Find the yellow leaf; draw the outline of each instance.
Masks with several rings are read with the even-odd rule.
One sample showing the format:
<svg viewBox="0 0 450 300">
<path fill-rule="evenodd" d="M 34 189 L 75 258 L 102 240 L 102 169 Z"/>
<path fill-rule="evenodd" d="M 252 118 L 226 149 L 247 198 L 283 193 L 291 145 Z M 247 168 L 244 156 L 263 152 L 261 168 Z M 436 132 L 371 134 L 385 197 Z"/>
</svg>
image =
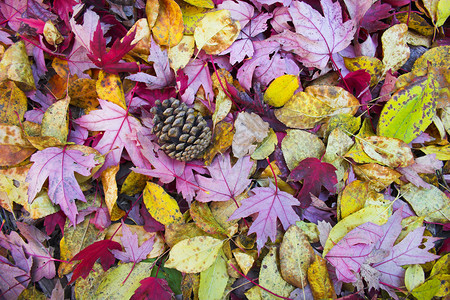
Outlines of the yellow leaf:
<svg viewBox="0 0 450 300">
<path fill-rule="evenodd" d="M 392 26 L 385 31 L 382 36 L 383 59 L 384 69 L 382 75 L 384 76 L 389 69 L 391 72 L 397 71 L 408 59 L 410 55 L 410 51 L 405 39 L 408 28 L 407 24 L 397 24 Z"/>
<path fill-rule="evenodd" d="M 400 22 L 405 24 L 411 29 L 423 36 L 432 36 L 434 32 L 434 28 L 422 17 L 417 13 L 413 12 L 399 12 L 396 16 L 396 17 Z"/>
<path fill-rule="evenodd" d="M 23 41 L 19 41 L 8 48 L 4 53 L 0 63 L 0 81 L 8 79 L 14 81 L 21 90 L 25 92 L 30 91 L 35 89 L 35 84 L 30 63 L 28 57 L 25 46 L 25 44 Z"/>
<path fill-rule="evenodd" d="M 366 154 L 372 159 L 382 164 L 393 168 L 400 167 L 406 167 L 414 163 L 414 157 L 412 153 L 411 148 L 405 143 L 399 139 L 394 138 L 390 138 L 379 136 L 371 136 L 360 140 L 363 149 Z"/>
<path fill-rule="evenodd" d="M 184 34 L 187 35 L 193 35 L 196 27 L 200 20 L 204 17 L 206 13 L 210 11 L 209 9 L 205 8 L 197 7 L 189 4 L 183 1 L 182 0 L 179 4 L 182 12 L 183 17 L 184 29 Z"/>
<path fill-rule="evenodd" d="M 321 158 L 325 151 L 325 147 L 322 141 L 314 134 L 301 130 L 287 130 L 287 135 L 283 138 L 281 146 L 287 166 L 291 171 L 304 159 L 310 157 Z"/>
<path fill-rule="evenodd" d="M 367 195 L 369 192 L 368 182 L 363 182 L 359 180 L 355 180 L 346 186 L 340 195 L 338 202 L 338 216 L 339 214 L 338 220 L 342 219 L 363 208 L 364 208 Z"/>
<path fill-rule="evenodd" d="M 428 146 L 420 148 L 420 150 L 426 154 L 436 154 L 436 159 L 444 161 L 450 160 L 450 145 L 446 145 L 441 147 L 433 145 L 429 146 Z"/>
<path fill-rule="evenodd" d="M 307 237 L 300 228 L 295 225 L 291 225 L 286 232 L 281 243 L 279 252 L 280 258 L 280 269 L 282 278 L 287 282 L 297 287 L 302 288 L 307 285 L 307 272 L 310 265 L 314 260 L 315 255 L 314 251 L 309 242 Z"/>
<path fill-rule="evenodd" d="M 222 240 L 207 236 L 199 236 L 183 240 L 172 247 L 169 258 L 165 263 L 165 267 L 170 268 L 175 268 L 181 272 L 190 273 L 196 273 L 201 272 L 209 268 L 215 261 L 223 244 Z"/>
<path fill-rule="evenodd" d="M 183 240 L 191 238 L 205 235 L 205 232 L 193 223 L 181 223 L 177 224 L 167 224 L 165 232 L 165 240 L 168 246 L 172 247 L 179 242 Z"/>
<path fill-rule="evenodd" d="M 227 10 L 220 10 L 208 13 L 198 22 L 194 32 L 194 37 L 198 50 L 203 49 L 207 54 L 211 54 L 213 55 L 218 54 L 227 49 L 236 39 L 241 29 L 239 22 L 231 19 L 231 13 Z"/>
<path fill-rule="evenodd" d="M 210 145 L 204 153 L 203 157 L 205 161 L 205 165 L 210 165 L 215 156 L 220 153 L 224 153 L 232 144 L 234 134 L 235 130 L 232 124 L 224 122 L 220 122 L 215 128 L 213 136 Z"/>
<path fill-rule="evenodd" d="M 315 259 L 308 269 L 308 279 L 314 299 L 336 299 L 336 295 L 334 290 L 334 286 L 329 276 L 326 260 L 315 254 Z"/>
<path fill-rule="evenodd" d="M 159 12 L 160 7 L 159 0 L 147 0 L 145 10 L 147 18 L 147 22 L 150 29 L 151 28 L 155 25 Z"/>
<path fill-rule="evenodd" d="M 353 71 L 364 70 L 371 75 L 371 79 L 370 85 L 373 86 L 377 84 L 382 74 L 383 70 L 383 64 L 378 58 L 366 56 L 358 56 L 360 57 L 350 58 L 344 57 L 344 62 L 346 67 L 349 71 Z"/>
<path fill-rule="evenodd" d="M 47 20 L 44 26 L 43 33 L 45 40 L 51 45 L 59 44 L 63 42 L 64 40 L 63 36 L 61 34 L 52 22 L 51 20 Z"/>
<path fill-rule="evenodd" d="M 249 272 L 258 256 L 258 254 L 256 250 L 250 250 L 244 251 L 238 248 L 236 248 L 232 250 L 233 255 L 239 267 L 246 276 L 248 272 Z"/>
<path fill-rule="evenodd" d="M 184 1 L 192 5 L 197 7 L 210 8 L 214 8 L 214 2 L 211 0 L 186 0 Z"/>
<path fill-rule="evenodd" d="M 262 261 L 259 276 L 259 284 L 263 287 L 280 296 L 289 297 L 290 293 L 295 289 L 295 287 L 286 282 L 281 276 L 278 268 L 277 259 L 277 247 L 271 247 L 268 254 L 264 257 Z M 261 294 L 262 299 L 276 299 L 272 294 L 262 289 Z"/>
<path fill-rule="evenodd" d="M 143 196 L 145 205 L 147 209 L 152 216 L 156 220 L 162 224 L 166 225 L 174 223 L 183 223 L 183 217 L 181 213 L 178 205 L 175 199 L 170 196 L 161 186 L 155 183 L 151 182 L 147 182 L 146 189 L 145 187 Z"/>
<path fill-rule="evenodd" d="M 194 38 L 191 36 L 186 36 L 186 34 L 176 46 L 169 48 L 168 55 L 170 66 L 174 71 L 183 68 L 187 65 L 191 58 L 194 52 L 195 44 Z"/>
<path fill-rule="evenodd" d="M 183 23 L 182 14 L 181 10 L 178 4 L 173 0 L 160 0 L 159 3 L 160 6 L 158 16 L 154 25 L 152 29 L 153 38 L 159 45 L 164 46 L 172 47 L 178 44 L 181 40 L 183 36 L 184 27 Z"/>
<path fill-rule="evenodd" d="M 0 112 L 0 123 L 3 123 L 13 125 L 19 125 L 23 121 L 24 115 L 27 110 L 27 98 L 24 92 L 16 86 L 16 84 L 12 81 L 8 81 L 0 84 L 0 107 L 2 108 Z"/>
<path fill-rule="evenodd" d="M 66 143 L 69 129 L 68 128 L 69 122 L 67 114 L 68 109 L 70 101 L 70 99 L 67 95 L 67 97 L 63 99 L 56 102 L 49 107 L 44 114 L 41 125 L 41 135 L 43 136 L 52 137 L 58 140 L 62 144 Z"/>
<path fill-rule="evenodd" d="M 411 291 L 412 295 L 418 299 L 423 300 L 431 300 L 436 294 L 440 289 L 441 285 L 441 282 L 437 278 L 433 278 L 428 280 L 418 287 Z"/>
<path fill-rule="evenodd" d="M 325 244 L 323 253 L 322 257 L 325 257 L 332 247 L 336 244 L 349 232 L 358 226 L 363 224 L 367 222 L 371 222 L 378 225 L 382 225 L 386 223 L 391 213 L 391 211 L 389 207 L 380 206 L 376 205 L 372 205 L 364 208 L 344 218 L 333 227 L 330 232 L 327 240 Z"/>
<path fill-rule="evenodd" d="M 417 287 L 424 283 L 425 279 L 425 276 L 423 268 L 419 265 L 417 264 L 413 264 L 415 265 L 411 265 L 406 269 L 405 274 L 405 285 L 408 291 L 410 292 Z"/>
<path fill-rule="evenodd" d="M 149 179 L 149 177 L 145 175 L 133 172 L 131 172 L 127 177 L 124 182 L 123 184 L 120 192 L 129 196 L 133 196 L 143 191 L 147 182 Z"/>
<path fill-rule="evenodd" d="M 215 110 L 212 117 L 213 123 L 213 127 L 214 127 L 227 116 L 230 111 L 232 106 L 232 102 L 228 97 L 223 90 L 219 90 L 218 94 L 216 96 L 216 103 Z"/>
<path fill-rule="evenodd" d="M 293 75 L 284 75 L 275 79 L 269 86 L 266 91 L 264 95 L 264 101 L 268 104 L 275 107 L 281 107 L 293 96 L 295 91 L 299 88 L 299 80 L 297 76 Z"/>
<path fill-rule="evenodd" d="M 205 270 L 200 273 L 200 281 L 198 295 L 199 299 L 218 300 L 222 299 L 229 277 L 227 271 L 227 266 L 226 261 L 224 257 L 223 250 L 222 253 L 218 255 L 215 261 L 209 268 Z"/>
<path fill-rule="evenodd" d="M 354 117 L 353 115 L 349 114 L 339 114 L 331 117 L 328 121 L 326 129 L 326 135 L 327 135 L 333 130 L 336 128 L 339 128 L 349 136 L 352 136 L 360 129 L 361 125 L 361 117 Z"/>
<path fill-rule="evenodd" d="M 369 186 L 372 190 L 379 191 L 383 190 L 396 180 L 401 177 L 401 173 L 398 172 L 390 168 L 382 166 L 376 163 L 369 163 L 371 164 L 366 164 L 355 166 L 354 170 L 356 175 L 362 180 L 368 181 L 370 184 Z"/>
<path fill-rule="evenodd" d="M 450 199 L 441 190 L 434 186 L 429 189 L 421 188 L 410 183 L 401 187 L 401 193 L 403 197 L 412 207 L 418 216 L 422 216 L 425 217 L 425 221 L 429 222 L 446 223 L 450 221 Z"/>
<path fill-rule="evenodd" d="M 116 179 L 116 175 L 119 170 L 120 166 L 119 165 L 115 166 L 111 166 L 102 172 L 101 177 L 103 188 L 105 196 L 105 202 L 107 206 L 110 215 L 111 221 L 116 221 L 122 218 L 126 213 L 126 212 L 121 209 L 117 206 L 118 191 Z"/>
<path fill-rule="evenodd" d="M 438 3 L 437 10 L 437 16 L 436 27 L 438 27 L 442 26 L 450 15 L 450 4 L 448 1 L 444 0 L 440 0 Z"/>
<path fill-rule="evenodd" d="M 96 90 L 99 98 L 111 102 L 115 104 L 126 110 L 127 109 L 125 99 L 122 83 L 119 76 L 115 74 L 111 74 L 107 73 L 102 70 L 99 75 L 99 77 L 96 83 Z"/>
<path fill-rule="evenodd" d="M 449 275 L 450 273 L 450 253 L 448 253 L 446 254 L 437 260 L 433 267 L 429 276 L 432 277 L 436 275 L 442 274 L 446 274 Z"/>
<path fill-rule="evenodd" d="M 13 125 L 4 124 L 0 124 L 0 166 L 12 166 L 18 164 L 23 161 L 27 158 L 31 156 L 36 149 L 33 147 L 23 135 L 23 133 L 20 127 Z"/>
<path fill-rule="evenodd" d="M 304 91 L 296 94 L 281 108 L 275 111 L 275 116 L 282 122 L 289 127 L 301 129 L 311 128 L 324 119 L 339 114 L 347 114 L 354 115 L 360 105 L 358 100 L 350 93 L 340 87 L 332 86 L 309 86 Z"/>
<path fill-rule="evenodd" d="M 99 105 L 98 99 L 99 97 L 96 90 L 96 81 L 92 79 L 85 78 L 81 78 L 74 81 L 69 85 L 68 92 L 70 99 L 70 104 L 78 107 L 83 108 L 89 111 L 96 109 Z"/>
</svg>

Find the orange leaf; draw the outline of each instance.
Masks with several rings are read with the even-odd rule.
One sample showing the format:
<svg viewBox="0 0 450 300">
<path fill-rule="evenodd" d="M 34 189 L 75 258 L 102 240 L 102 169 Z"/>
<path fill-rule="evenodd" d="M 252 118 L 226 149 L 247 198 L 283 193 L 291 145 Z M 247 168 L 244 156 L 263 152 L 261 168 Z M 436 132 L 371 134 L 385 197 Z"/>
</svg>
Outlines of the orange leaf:
<svg viewBox="0 0 450 300">
<path fill-rule="evenodd" d="M 158 16 L 154 25 L 152 29 L 153 36 L 155 40 L 159 45 L 172 47 L 178 44 L 181 40 L 183 36 L 184 27 L 183 23 L 182 14 L 181 10 L 179 6 L 175 1 L 171 0 L 159 0 L 160 7 Z"/>
</svg>

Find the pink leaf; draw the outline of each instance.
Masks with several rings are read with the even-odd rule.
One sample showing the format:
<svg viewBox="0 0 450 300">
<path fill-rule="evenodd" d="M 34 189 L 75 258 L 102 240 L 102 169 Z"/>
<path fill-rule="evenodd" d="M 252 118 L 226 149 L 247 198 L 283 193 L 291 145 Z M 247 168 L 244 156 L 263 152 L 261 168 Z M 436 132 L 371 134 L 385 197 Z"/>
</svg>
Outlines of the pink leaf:
<svg viewBox="0 0 450 300">
<path fill-rule="evenodd" d="M 188 82 L 184 91 L 181 87 L 181 82 L 177 82 L 178 86 L 182 93 L 181 97 L 183 101 L 187 104 L 192 104 L 195 98 L 195 95 L 200 87 L 201 86 L 203 87 L 205 94 L 206 100 L 212 101 L 213 99 L 214 93 L 212 89 L 212 82 L 210 73 L 206 62 L 200 59 L 194 59 L 189 62 L 182 71 L 188 76 Z"/>
<path fill-rule="evenodd" d="M 124 247 L 125 251 L 120 251 L 115 249 L 111 251 L 113 255 L 124 263 L 132 262 L 136 264 L 146 258 L 147 255 L 152 251 L 153 247 L 154 240 L 154 236 L 146 241 L 140 246 L 138 244 L 138 234 L 132 234 L 131 230 L 122 222 L 122 235 L 121 239 L 123 247 Z"/>
<path fill-rule="evenodd" d="M 28 196 L 29 203 L 33 201 L 37 194 L 41 189 L 48 177 L 49 183 L 48 196 L 53 203 L 58 204 L 69 219 L 75 225 L 75 219 L 78 212 L 74 200 L 86 201 L 85 197 L 75 177 L 75 172 L 85 176 L 90 175 L 91 168 L 95 166 L 94 154 L 87 155 L 77 150 L 67 150 L 54 147 L 51 147 L 37 152 L 31 156 L 31 161 L 34 162 L 29 171 L 26 180 L 29 183 Z"/>
<path fill-rule="evenodd" d="M 227 152 L 226 154 L 216 157 L 210 166 L 206 168 L 210 171 L 211 178 L 203 177 L 205 176 L 196 175 L 197 181 L 201 189 L 198 191 L 196 200 L 201 202 L 220 201 L 227 201 L 239 195 L 248 187 L 251 182 L 248 178 L 253 164 L 250 160 L 250 156 L 243 157 L 238 160 L 232 168 L 229 155 Z"/>
<path fill-rule="evenodd" d="M 98 178 L 103 170 L 114 165 L 118 165 L 123 151 L 125 148 L 134 165 L 138 167 L 145 167 L 144 159 L 138 147 L 138 142 L 135 133 L 140 132 L 149 134 L 149 129 L 143 127 L 137 119 L 129 115 L 126 110 L 111 102 L 99 99 L 102 109 L 92 111 L 87 115 L 85 115 L 74 121 L 79 125 L 91 131 L 104 131 L 102 138 L 94 148 L 103 154 L 106 154 L 105 163 L 93 177 Z"/>
<path fill-rule="evenodd" d="M 268 237 L 274 242 L 276 237 L 277 219 L 279 219 L 285 230 L 291 225 L 300 219 L 292 207 L 299 205 L 299 201 L 289 194 L 271 186 L 272 187 L 256 187 L 249 192 L 253 195 L 243 200 L 241 206 L 230 216 L 230 220 L 246 217 L 258 212 L 258 215 L 250 227 L 248 234 L 255 233 L 257 234 L 257 247 L 259 252 L 266 242 Z"/>
<path fill-rule="evenodd" d="M 321 69 L 325 68 L 332 54 L 340 51 L 346 48 L 352 41 L 356 28 L 354 20 L 342 21 L 342 11 L 339 2 L 334 2 L 331 0 L 321 0 L 321 4 L 324 16 L 304 2 L 294 1 L 289 8 L 289 12 L 292 17 L 296 33 L 286 31 L 274 37 L 278 39 L 284 50 L 291 51 L 300 56 L 299 60 L 307 67 L 315 67 Z"/>
<path fill-rule="evenodd" d="M 352 230 L 329 251 L 326 256 L 327 260 L 336 268 L 336 273 L 338 280 L 345 282 L 355 282 L 357 279 L 354 274 L 359 272 L 362 265 L 372 251 L 376 243 L 383 235 L 383 231 L 381 227 L 372 223 L 366 223 Z"/>
</svg>

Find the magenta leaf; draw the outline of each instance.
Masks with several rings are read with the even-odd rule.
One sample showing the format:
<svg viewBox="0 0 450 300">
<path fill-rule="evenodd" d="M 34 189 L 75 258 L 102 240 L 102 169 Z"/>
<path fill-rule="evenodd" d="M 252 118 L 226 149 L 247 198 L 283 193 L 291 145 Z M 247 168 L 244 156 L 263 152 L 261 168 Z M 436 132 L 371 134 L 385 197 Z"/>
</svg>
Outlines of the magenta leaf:
<svg viewBox="0 0 450 300">
<path fill-rule="evenodd" d="M 109 251 L 114 249 L 121 250 L 121 245 L 115 241 L 109 240 L 101 240 L 93 243 L 82 250 L 71 259 L 71 262 L 79 260 L 81 261 L 76 267 L 73 273 L 73 275 L 69 283 L 70 284 L 72 283 L 81 276 L 82 278 L 86 279 L 93 267 L 98 259 L 104 271 L 108 270 L 114 263 L 115 259 L 114 255 Z"/>
<path fill-rule="evenodd" d="M 302 207 L 305 208 L 309 206 L 311 202 L 311 194 L 318 196 L 320 195 L 322 185 L 331 193 L 335 193 L 336 189 L 335 185 L 337 184 L 336 169 L 333 165 L 323 162 L 316 158 L 310 157 L 312 158 L 307 158 L 301 161 L 297 167 L 292 171 L 289 177 L 289 180 L 298 181 L 303 180 L 303 186 L 298 196 Z"/>
<path fill-rule="evenodd" d="M 257 234 L 257 246 L 259 252 L 266 242 L 268 237 L 274 242 L 276 237 L 277 219 L 279 219 L 285 230 L 291 225 L 300 220 L 299 216 L 297 215 L 292 207 L 299 205 L 299 201 L 291 195 L 272 186 L 270 187 L 259 187 L 255 188 L 250 191 L 251 196 L 243 200 L 241 206 L 230 216 L 229 220 L 243 218 L 258 212 L 258 215 L 250 227 L 248 234 L 255 233 Z"/>
<path fill-rule="evenodd" d="M 125 251 L 120 251 L 115 249 L 111 251 L 113 255 L 124 263 L 132 262 L 135 264 L 145 259 L 148 254 L 152 251 L 153 247 L 154 240 L 154 236 L 146 241 L 140 246 L 138 244 L 138 235 L 131 232 L 127 225 L 122 223 L 122 235 L 121 240 Z"/>
<path fill-rule="evenodd" d="M 189 105 L 193 103 L 196 94 L 201 85 L 204 89 L 206 101 L 213 101 L 214 93 L 212 88 L 212 84 L 211 75 L 208 66 L 206 62 L 200 59 L 193 59 L 186 65 L 182 71 L 188 77 L 188 81 L 185 85 L 183 82 L 177 82 L 179 88 L 182 93 L 181 98 L 185 103 Z"/>
<path fill-rule="evenodd" d="M 230 156 L 228 153 L 216 157 L 210 166 L 206 167 L 210 171 L 211 179 L 200 175 L 195 176 L 200 188 L 198 191 L 196 200 L 201 202 L 220 201 L 227 201 L 239 195 L 248 187 L 251 182 L 248 178 L 253 164 L 249 156 L 243 157 L 238 159 L 234 166 L 231 166 Z"/>
<path fill-rule="evenodd" d="M 102 171 L 113 165 L 118 165 L 123 151 L 125 148 L 134 165 L 138 167 L 145 167 L 144 159 L 138 146 L 138 141 L 136 135 L 138 131 L 148 135 L 150 130 L 142 126 L 138 120 L 132 116 L 128 115 L 127 111 L 114 103 L 99 99 L 102 109 L 92 111 L 87 115 L 85 115 L 74 122 L 91 131 L 105 131 L 98 144 L 94 148 L 101 153 L 106 155 L 104 164 L 94 177 L 98 178 Z"/>
<path fill-rule="evenodd" d="M 32 155 L 30 160 L 34 162 L 29 171 L 26 180 L 29 183 L 28 196 L 29 203 L 33 201 L 37 194 L 41 189 L 48 177 L 49 182 L 48 195 L 51 201 L 56 204 L 59 204 L 62 210 L 74 225 L 78 212 L 74 200 L 86 201 L 85 197 L 75 177 L 75 172 L 85 176 L 90 175 L 91 168 L 95 166 L 96 162 L 93 154 L 87 155 L 77 150 L 68 150 L 55 147 L 51 147 L 43 150 L 39 151 Z"/>
<path fill-rule="evenodd" d="M 168 284 L 166 280 L 162 278 L 149 277 L 140 281 L 140 286 L 136 290 L 134 294 L 130 299 L 133 300 L 171 300 L 174 295 Z"/>
</svg>

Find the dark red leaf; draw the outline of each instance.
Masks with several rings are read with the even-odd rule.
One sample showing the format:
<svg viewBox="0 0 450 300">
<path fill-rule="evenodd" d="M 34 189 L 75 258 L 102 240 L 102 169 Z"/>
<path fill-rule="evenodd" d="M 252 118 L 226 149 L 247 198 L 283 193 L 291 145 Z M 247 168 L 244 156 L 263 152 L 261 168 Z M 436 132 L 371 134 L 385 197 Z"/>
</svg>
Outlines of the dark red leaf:
<svg viewBox="0 0 450 300">
<path fill-rule="evenodd" d="M 45 217 L 44 224 L 46 231 L 47 235 L 51 235 L 55 229 L 57 224 L 60 228 L 63 236 L 64 234 L 64 227 L 66 220 L 66 215 L 62 212 L 64 211 L 60 211 L 58 212 Z"/>
<path fill-rule="evenodd" d="M 299 181 L 303 179 L 303 186 L 298 196 L 302 208 L 305 208 L 309 206 L 311 202 L 311 198 L 310 193 L 316 196 L 320 194 L 322 185 L 330 192 L 334 194 L 336 190 L 335 185 L 337 184 L 336 169 L 333 165 L 323 162 L 316 158 L 311 157 L 303 160 L 298 165 L 291 173 L 288 180 Z"/>
<path fill-rule="evenodd" d="M 85 248 L 72 258 L 70 261 L 74 261 L 79 260 L 81 261 L 74 270 L 73 275 L 69 283 L 70 284 L 80 277 L 80 276 L 85 279 L 88 275 L 96 261 L 99 260 L 100 263 L 105 271 L 108 270 L 115 261 L 115 256 L 109 251 L 114 249 L 118 250 L 122 249 L 121 245 L 117 242 L 110 240 L 101 240 L 94 243 Z"/>
<path fill-rule="evenodd" d="M 135 291 L 134 295 L 129 300 L 149 300 L 153 299 L 158 300 L 171 300 L 173 295 L 174 295 L 165 279 L 152 277 L 148 277 L 140 281 L 141 284 L 139 288 Z"/>
</svg>

